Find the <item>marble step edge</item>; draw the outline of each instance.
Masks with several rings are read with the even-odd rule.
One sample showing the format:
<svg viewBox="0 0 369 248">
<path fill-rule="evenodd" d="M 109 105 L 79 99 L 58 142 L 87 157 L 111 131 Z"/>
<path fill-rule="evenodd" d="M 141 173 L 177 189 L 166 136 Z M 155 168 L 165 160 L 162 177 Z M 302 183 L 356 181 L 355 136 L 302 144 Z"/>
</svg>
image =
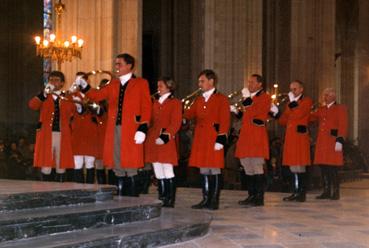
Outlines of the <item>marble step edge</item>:
<svg viewBox="0 0 369 248">
<path fill-rule="evenodd" d="M 103 226 L 132 223 L 132 222 L 148 220 L 159 217 L 161 213 L 161 202 L 150 198 L 143 199 L 128 197 L 118 197 L 111 201 L 98 203 L 78 205 L 80 206 L 70 206 L 20 211 L 11 213 L 0 214 L 0 241 L 14 240 L 44 235 L 51 235 L 64 232 L 85 229 L 98 228 Z"/>
<path fill-rule="evenodd" d="M 83 248 L 102 247 L 118 248 L 127 247 L 154 247 L 187 241 L 196 238 L 206 235 L 208 232 L 211 220 L 211 216 L 207 212 L 182 209 L 163 209 L 161 217 L 145 221 L 122 225 L 105 226 L 100 228 L 61 233 L 54 235 L 48 235 L 14 241 L 9 241 L 0 243 L 0 248 L 27 248 L 31 247 L 46 248 L 68 248 L 85 247 Z"/>
<path fill-rule="evenodd" d="M 0 212 L 14 211 L 24 209 L 30 209 L 34 208 L 47 207 L 69 205 L 73 205 L 83 203 L 93 203 L 95 202 L 112 200 L 116 189 L 115 187 L 105 187 L 98 190 L 88 189 L 75 189 L 67 190 L 51 191 L 39 192 L 21 193 L 5 195 L 3 193 L 0 197 Z"/>
</svg>

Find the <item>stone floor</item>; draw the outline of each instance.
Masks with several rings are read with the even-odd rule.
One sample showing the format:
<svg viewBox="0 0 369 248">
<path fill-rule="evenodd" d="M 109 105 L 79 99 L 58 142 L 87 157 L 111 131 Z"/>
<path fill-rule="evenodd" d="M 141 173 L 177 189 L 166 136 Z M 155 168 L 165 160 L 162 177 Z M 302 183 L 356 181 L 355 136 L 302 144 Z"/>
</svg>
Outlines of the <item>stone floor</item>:
<svg viewBox="0 0 369 248">
<path fill-rule="evenodd" d="M 307 202 L 303 203 L 291 203 L 282 201 L 283 193 L 266 193 L 265 207 L 245 208 L 238 206 L 237 201 L 245 197 L 245 193 L 241 191 L 222 191 L 220 209 L 216 211 L 207 211 L 213 215 L 210 232 L 204 237 L 180 244 L 165 246 L 172 248 L 220 247 L 225 248 L 239 247 L 246 248 L 285 248 L 356 248 L 369 247 L 369 179 L 346 183 L 342 185 L 341 200 L 337 201 L 325 200 L 316 200 L 315 196 L 320 192 L 309 192 Z M 200 200 L 200 189 L 178 188 L 176 208 L 185 210 Z M 155 195 L 153 186 L 150 194 Z"/>
</svg>

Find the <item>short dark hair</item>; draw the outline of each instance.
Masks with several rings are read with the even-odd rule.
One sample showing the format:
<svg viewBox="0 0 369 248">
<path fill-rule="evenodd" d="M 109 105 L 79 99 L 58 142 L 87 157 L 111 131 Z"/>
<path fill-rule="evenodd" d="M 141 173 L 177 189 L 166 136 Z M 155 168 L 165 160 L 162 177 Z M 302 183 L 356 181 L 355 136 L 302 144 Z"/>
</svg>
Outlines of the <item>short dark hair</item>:
<svg viewBox="0 0 369 248">
<path fill-rule="evenodd" d="M 125 53 L 121 54 L 120 54 L 116 56 L 116 58 L 120 58 L 124 60 L 127 63 L 125 64 L 129 64 L 131 65 L 131 69 L 133 69 L 135 65 L 135 61 L 134 57 L 129 54 Z"/>
<path fill-rule="evenodd" d="M 265 89 L 265 85 L 264 78 L 259 74 L 252 74 L 251 77 L 255 77 L 257 82 L 260 83 L 261 83 L 263 89 L 264 87 Z"/>
<path fill-rule="evenodd" d="M 176 84 L 175 81 L 171 78 L 166 76 L 162 77 L 161 77 L 157 80 L 159 81 L 163 81 L 170 91 L 171 93 L 175 93 L 174 92 L 176 88 Z"/>
<path fill-rule="evenodd" d="M 303 89 L 304 85 L 303 82 L 300 80 L 296 79 L 294 80 L 290 83 L 295 83 L 293 82 L 298 83 Z"/>
<path fill-rule="evenodd" d="M 203 75 L 208 79 L 208 80 L 213 79 L 214 83 L 214 86 L 218 84 L 217 83 L 218 78 L 216 74 L 213 70 L 209 69 L 204 69 L 206 70 L 201 71 L 198 76 L 198 78 Z"/>
<path fill-rule="evenodd" d="M 263 77 L 259 74 L 252 74 L 251 76 L 256 78 L 257 82 L 261 83 L 265 82 L 264 81 Z"/>
<path fill-rule="evenodd" d="M 48 77 L 49 80 L 51 76 L 52 77 L 59 77 L 61 81 L 61 82 L 65 82 L 65 78 L 64 74 L 60 71 L 51 71 Z"/>
</svg>

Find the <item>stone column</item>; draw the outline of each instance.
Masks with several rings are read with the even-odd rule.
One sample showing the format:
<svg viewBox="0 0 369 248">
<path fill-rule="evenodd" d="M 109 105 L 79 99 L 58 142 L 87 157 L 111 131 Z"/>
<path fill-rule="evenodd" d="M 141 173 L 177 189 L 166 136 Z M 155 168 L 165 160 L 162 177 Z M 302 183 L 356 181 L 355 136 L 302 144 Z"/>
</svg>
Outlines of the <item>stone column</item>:
<svg viewBox="0 0 369 248">
<path fill-rule="evenodd" d="M 141 62 L 142 52 L 142 0 L 119 0 L 117 4 L 115 1 L 115 17 L 114 15 L 115 35 L 114 34 L 115 43 L 113 49 L 113 54 L 128 53 L 135 57 L 137 62 L 136 67 L 135 73 L 139 75 L 141 74 L 142 60 Z"/>
<path fill-rule="evenodd" d="M 353 138 L 358 139 L 360 147 L 366 152 L 369 153 L 369 113 L 368 109 L 369 101 L 369 37 L 368 29 L 369 17 L 369 2 L 365 0 L 359 0 L 358 30 L 357 44 L 356 51 L 356 77 L 353 83 L 354 91 L 354 109 L 350 111 L 354 111 L 354 130 Z"/>
<path fill-rule="evenodd" d="M 62 17 L 62 23 L 61 32 L 65 38 L 70 38 L 71 35 L 77 35 L 82 38 L 85 42 L 82 52 L 82 60 L 75 59 L 71 62 L 65 62 L 62 66 L 62 70 L 66 75 L 66 88 L 73 82 L 75 73 L 78 71 L 82 71 L 86 72 L 94 70 L 112 70 L 113 60 L 115 54 L 113 54 L 113 40 L 116 34 L 113 33 L 113 0 L 81 0 L 77 1 L 71 0 L 66 0 L 62 2 L 66 5 L 66 9 Z M 91 83 L 95 86 L 99 83 L 100 76 L 92 79 Z"/>
<path fill-rule="evenodd" d="M 201 45 L 195 56 L 201 56 L 202 64 L 197 64 L 196 76 L 200 70 L 207 68 L 213 69 L 217 72 L 219 79 L 219 89 L 226 94 L 243 87 L 243 82 L 246 75 L 251 71 L 254 73 L 261 73 L 262 23 L 262 1 L 258 0 L 245 1 L 241 0 L 225 1 L 227 0 L 204 0 L 203 4 L 202 21 L 196 22 L 203 26 L 202 37 L 198 37 Z"/>
<path fill-rule="evenodd" d="M 291 2 L 291 80 L 296 79 L 302 80 L 305 84 L 305 88 L 307 95 L 311 96 L 317 99 L 321 91 L 325 88 L 335 86 L 335 70 L 334 66 L 335 44 L 335 0 L 328 0 L 324 1 L 316 0 L 296 0 Z"/>
<path fill-rule="evenodd" d="M 290 57 L 291 23 L 291 0 L 264 0 L 263 5 L 263 13 L 264 17 L 263 22 L 263 75 L 267 83 L 267 89 L 273 93 L 273 84 L 276 83 L 279 85 L 279 92 L 288 92 L 290 80 L 290 70 L 291 62 L 290 64 L 291 55 Z"/>
<path fill-rule="evenodd" d="M 262 47 L 263 41 L 262 35 L 263 35 L 263 0 L 247 0 L 245 5 L 246 15 L 245 25 L 244 27 L 246 31 L 245 36 L 246 35 L 244 57 L 245 55 L 244 68 L 244 78 L 247 79 L 250 75 L 255 73 L 262 74 L 262 57 L 263 51 Z"/>
<path fill-rule="evenodd" d="M 83 48 L 81 60 L 75 59 L 71 62 L 65 62 L 62 66 L 62 71 L 66 74 L 67 82 L 66 88 L 71 84 L 77 71 L 106 70 L 113 70 L 114 60 L 115 56 L 120 53 L 129 53 L 135 57 L 137 61 L 135 73 L 139 75 L 141 74 L 142 34 L 141 26 L 142 20 L 142 0 L 122 0 L 118 1 L 110 0 L 66 0 L 62 2 L 66 5 L 66 10 L 62 16 L 62 22 L 61 33 L 66 37 L 76 34 L 86 41 Z M 91 82 L 95 87 L 98 83 L 101 76 L 99 76 Z"/>
</svg>

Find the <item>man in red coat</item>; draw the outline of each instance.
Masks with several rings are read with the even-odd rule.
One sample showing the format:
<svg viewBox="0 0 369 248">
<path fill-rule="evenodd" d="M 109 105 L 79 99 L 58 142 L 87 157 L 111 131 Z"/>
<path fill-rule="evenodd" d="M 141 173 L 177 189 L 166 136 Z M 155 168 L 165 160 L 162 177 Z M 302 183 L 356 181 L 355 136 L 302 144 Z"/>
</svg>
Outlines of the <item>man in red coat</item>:
<svg viewBox="0 0 369 248">
<path fill-rule="evenodd" d="M 195 209 L 208 208 L 212 210 L 218 209 L 219 205 L 221 170 L 224 166 L 224 150 L 230 125 L 230 118 L 229 103 L 227 97 L 216 91 L 217 77 L 214 71 L 208 69 L 201 72 L 198 77 L 198 84 L 203 94 L 196 98 L 191 108 L 185 111 L 184 116 L 187 119 L 195 119 L 196 123 L 189 164 L 191 166 L 200 168 L 200 173 L 202 177 L 202 186 L 203 200 L 198 204 L 191 207 Z"/>
<path fill-rule="evenodd" d="M 81 79 L 77 82 L 81 87 L 86 96 L 93 101 L 98 102 L 106 100 L 108 104 L 107 120 L 104 147 L 103 161 L 105 166 L 113 168 L 117 179 L 118 194 L 123 195 L 138 196 L 136 185 L 136 181 L 137 169 L 144 166 L 143 144 L 145 140 L 147 130 L 151 115 L 151 101 L 148 83 L 144 78 L 136 78 L 133 74 L 135 59 L 130 55 L 125 53 L 117 55 L 115 62 L 116 75 L 118 78 L 112 79 L 110 83 L 101 89 L 92 89 L 85 80 Z"/>
<path fill-rule="evenodd" d="M 159 99 L 154 101 L 152 112 L 152 117 L 145 147 L 145 162 L 152 163 L 155 175 L 158 180 L 158 187 L 159 199 L 163 201 L 163 207 L 174 207 L 176 189 L 174 180 L 175 178 L 173 167 L 178 164 L 178 157 L 176 143 L 176 139 L 177 133 L 181 126 L 182 120 L 182 102 L 173 96 L 175 88 L 174 81 L 168 78 L 161 78 L 156 85 L 158 85 Z"/>
<path fill-rule="evenodd" d="M 294 177 L 294 183 L 293 181 L 294 191 L 292 195 L 283 199 L 287 201 L 295 201 L 304 202 L 306 199 L 306 166 L 310 165 L 310 139 L 308 129 L 308 124 L 312 105 L 312 101 L 310 98 L 303 95 L 303 85 L 301 81 L 296 80 L 290 83 L 289 101 L 288 105 L 279 120 L 279 123 L 286 126 L 283 153 L 283 159 L 282 164 L 289 167 Z"/>
<path fill-rule="evenodd" d="M 240 205 L 260 206 L 264 205 L 264 167 L 265 159 L 269 159 L 269 141 L 266 126 L 266 124 L 271 106 L 271 97 L 263 89 L 263 81 L 261 75 L 253 74 L 248 80 L 247 88 L 242 89 L 243 97 L 241 115 L 242 113 L 242 124 L 238 141 L 236 147 L 235 156 L 239 158 L 245 172 L 247 178 L 248 196 L 245 200 L 239 202 Z"/>
<path fill-rule="evenodd" d="M 319 122 L 319 126 L 315 150 L 314 164 L 320 165 L 323 182 L 323 187 L 324 189 L 322 194 L 316 197 L 318 199 L 328 199 L 337 200 L 340 198 L 339 187 L 339 180 L 337 174 L 338 169 L 343 166 L 343 145 L 345 138 L 346 140 L 348 123 L 347 116 L 347 109 L 345 105 L 339 104 L 336 103 L 336 91 L 332 88 L 328 88 L 323 91 L 324 106 L 319 107 L 317 111 L 311 114 L 311 120 Z"/>
<path fill-rule="evenodd" d="M 34 155 L 34 166 L 40 168 L 41 168 L 42 180 L 47 181 L 52 181 L 51 174 L 53 167 L 56 171 L 56 181 L 63 182 L 64 178 L 65 169 L 70 168 L 74 168 L 73 154 L 72 152 L 70 122 L 76 110 L 76 106 L 69 100 L 62 96 L 61 90 L 65 82 L 65 78 L 63 73 L 59 71 L 52 71 L 49 76 L 48 83 L 43 91 L 38 95 L 32 98 L 28 103 L 30 108 L 40 112 L 38 127 L 36 131 L 36 139 Z"/>
</svg>

